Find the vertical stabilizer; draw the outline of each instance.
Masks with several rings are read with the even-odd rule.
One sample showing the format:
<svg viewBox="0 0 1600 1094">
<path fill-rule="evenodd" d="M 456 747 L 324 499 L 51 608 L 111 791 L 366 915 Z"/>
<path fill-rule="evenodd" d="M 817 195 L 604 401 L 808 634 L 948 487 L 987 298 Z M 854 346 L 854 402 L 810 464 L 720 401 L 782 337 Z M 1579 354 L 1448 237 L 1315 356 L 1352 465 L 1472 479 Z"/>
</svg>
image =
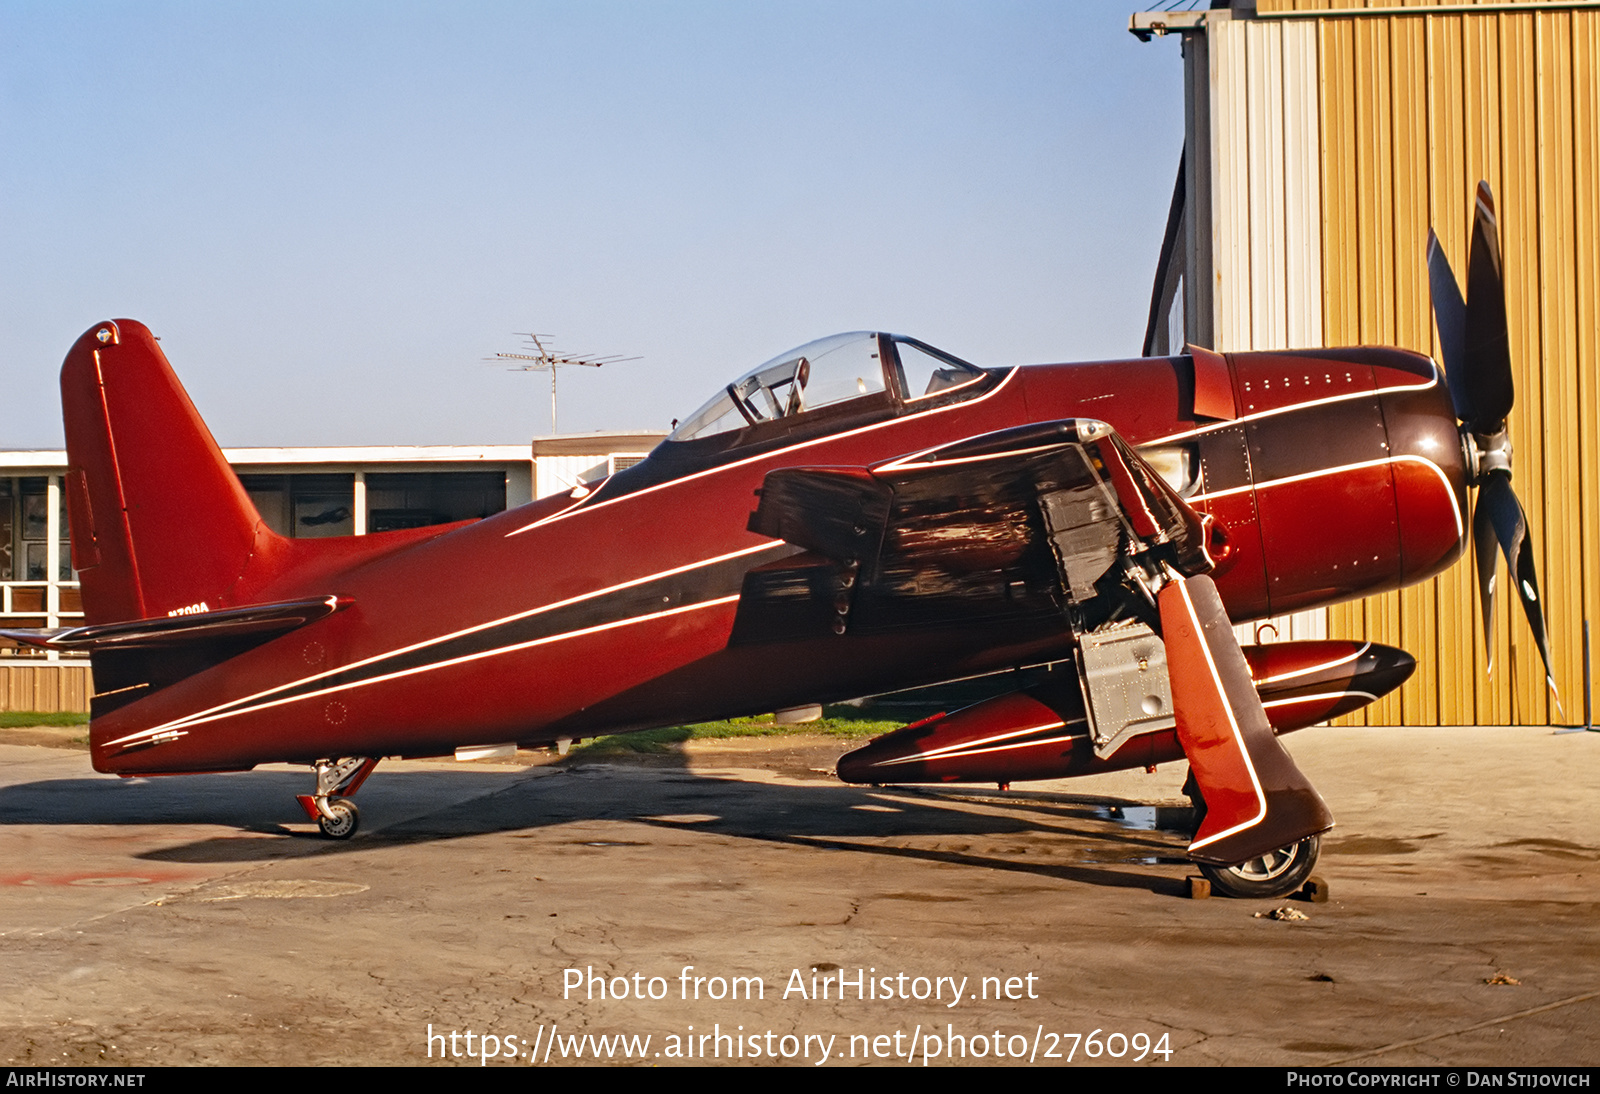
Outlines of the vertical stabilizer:
<svg viewBox="0 0 1600 1094">
<path fill-rule="evenodd" d="M 87 623 L 101 623 L 214 610 L 231 605 L 237 583 L 254 553 L 276 537 L 267 529 L 147 327 L 127 319 L 98 323 L 77 340 L 63 364 L 61 383 L 69 468 L 66 481 L 73 564 L 79 572 Z"/>
</svg>

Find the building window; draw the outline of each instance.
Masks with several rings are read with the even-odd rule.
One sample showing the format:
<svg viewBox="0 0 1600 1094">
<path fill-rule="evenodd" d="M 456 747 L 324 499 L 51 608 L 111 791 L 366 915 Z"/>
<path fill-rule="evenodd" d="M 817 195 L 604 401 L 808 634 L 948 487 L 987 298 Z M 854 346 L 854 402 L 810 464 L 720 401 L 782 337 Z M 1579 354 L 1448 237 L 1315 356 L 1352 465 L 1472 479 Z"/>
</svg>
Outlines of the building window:
<svg viewBox="0 0 1600 1094">
<path fill-rule="evenodd" d="M 354 535 L 354 474 L 246 474 L 238 477 L 266 525 L 275 533 L 291 538 L 319 538 Z"/>
<path fill-rule="evenodd" d="M 366 531 L 376 533 L 486 517 L 506 509 L 506 476 L 505 472 L 466 472 L 368 473 L 364 475 L 366 501 Z M 293 538 L 316 538 L 355 535 L 355 478 L 353 474 L 293 474 L 241 474 L 240 480 L 266 525 L 277 534 Z"/>
<path fill-rule="evenodd" d="M 21 580 L 32 581 L 53 580 L 48 572 L 49 541 L 48 480 L 43 477 L 20 478 L 20 513 L 19 559 L 13 554 L 12 562 L 21 561 Z M 63 491 L 58 491 L 58 514 L 59 560 L 54 581 L 71 581 L 70 541 Z"/>
<path fill-rule="evenodd" d="M 15 491 L 12 478 L 0 478 L 0 581 L 9 581 L 14 579 L 14 563 Z"/>
<path fill-rule="evenodd" d="M 368 512 L 367 529 L 373 533 L 483 518 L 506 509 L 506 476 L 504 472 L 426 472 L 422 473 L 369 473 L 365 476 Z"/>
</svg>

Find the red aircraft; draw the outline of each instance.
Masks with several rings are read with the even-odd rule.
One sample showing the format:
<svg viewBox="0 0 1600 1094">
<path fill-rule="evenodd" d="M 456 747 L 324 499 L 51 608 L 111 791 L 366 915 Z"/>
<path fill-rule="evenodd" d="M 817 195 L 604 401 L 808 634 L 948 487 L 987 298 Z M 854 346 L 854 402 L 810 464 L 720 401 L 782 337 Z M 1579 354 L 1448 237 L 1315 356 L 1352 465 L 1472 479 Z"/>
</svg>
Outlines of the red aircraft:
<svg viewBox="0 0 1600 1094">
<path fill-rule="evenodd" d="M 1413 584 L 1448 568 L 1464 550 L 1468 487 L 1481 489 L 1474 529 L 1480 553 L 1504 545 L 1542 651 L 1545 641 L 1525 525 L 1511 488 L 1504 420 L 1513 398 L 1492 200 L 1481 186 L 1466 303 L 1436 243 L 1429 252 L 1446 374 L 1423 355 L 1383 348 L 1217 354 L 984 369 L 897 334 L 846 333 L 787 352 L 727 385 L 636 467 L 483 520 L 349 538 L 294 540 L 266 528 L 147 328 L 128 319 L 95 324 L 73 346 L 62 369 L 70 532 L 88 625 L 59 632 L 5 632 L 13 640 L 92 654 L 92 763 L 121 776 L 230 771 L 281 761 L 312 765 L 317 788 L 300 801 L 328 837 L 349 837 L 359 822 L 351 797 L 382 756 L 441 756 L 481 746 L 525 746 L 840 700 L 1026 665 L 1056 663 L 1047 682 L 905 727 L 842 758 L 838 771 L 847 782 L 1014 782 L 1187 760 L 1204 815 L 1188 853 L 1225 893 L 1278 896 L 1304 882 L 1332 817 L 1276 736 L 1360 707 L 1402 683 L 1415 663 L 1403 651 L 1356 641 L 1288 642 L 1240 648 L 1231 624 Z"/>
</svg>

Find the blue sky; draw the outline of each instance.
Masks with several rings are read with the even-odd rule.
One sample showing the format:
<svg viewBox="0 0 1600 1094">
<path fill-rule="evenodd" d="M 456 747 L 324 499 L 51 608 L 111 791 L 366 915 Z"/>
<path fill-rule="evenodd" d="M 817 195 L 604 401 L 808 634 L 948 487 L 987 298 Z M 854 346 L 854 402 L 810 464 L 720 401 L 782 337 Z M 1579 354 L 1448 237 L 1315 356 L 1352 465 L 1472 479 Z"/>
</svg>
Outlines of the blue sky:
<svg viewBox="0 0 1600 1094">
<path fill-rule="evenodd" d="M 517 443 L 549 430 L 547 380 L 483 364 L 482 357 L 519 347 L 514 330 L 550 332 L 562 350 L 642 356 L 642 361 L 562 374 L 561 429 L 664 428 L 733 376 L 783 349 L 838 330 L 885 329 L 914 335 L 984 365 L 1136 355 L 1182 136 L 1181 58 L 1172 38 L 1141 45 L 1125 31 L 1130 2 L 576 3 L 0 3 L 0 364 L 7 404 L 0 449 L 61 444 L 56 374 L 64 350 L 93 321 L 125 315 L 149 323 L 223 445 Z"/>
</svg>

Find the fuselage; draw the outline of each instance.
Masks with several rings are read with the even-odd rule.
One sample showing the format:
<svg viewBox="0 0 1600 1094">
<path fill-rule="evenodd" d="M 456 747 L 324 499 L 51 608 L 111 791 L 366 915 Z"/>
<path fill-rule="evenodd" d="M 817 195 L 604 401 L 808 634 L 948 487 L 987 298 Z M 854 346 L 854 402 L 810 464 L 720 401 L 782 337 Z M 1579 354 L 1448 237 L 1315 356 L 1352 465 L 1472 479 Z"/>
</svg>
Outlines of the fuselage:
<svg viewBox="0 0 1600 1094">
<path fill-rule="evenodd" d="M 351 606 L 94 718 L 95 767 L 124 773 L 243 769 L 263 762 L 336 756 L 438 755 L 466 745 L 513 741 L 524 745 L 841 699 L 1071 655 L 1071 640 L 1045 597 L 1024 590 L 1010 607 L 895 629 L 767 635 L 733 642 L 750 571 L 786 565 L 799 549 L 747 528 L 766 474 L 787 467 L 870 467 L 906 454 L 1030 422 L 1086 417 L 1106 421 L 1162 468 L 1191 505 L 1225 527 L 1229 552 L 1213 576 L 1235 621 L 1322 605 L 1423 580 L 1460 555 L 1467 480 L 1450 402 L 1433 362 L 1401 350 L 1361 349 L 1230 355 L 1225 361 L 1233 413 L 1196 414 L 1196 368 L 1188 357 L 997 369 L 939 399 L 874 399 L 700 440 L 666 441 L 646 461 L 603 482 L 523 506 L 347 568 L 295 568 L 252 594 L 262 601 L 334 594 Z M 970 566 L 993 568 L 1000 589 L 1011 561 L 976 553 Z"/>
</svg>

